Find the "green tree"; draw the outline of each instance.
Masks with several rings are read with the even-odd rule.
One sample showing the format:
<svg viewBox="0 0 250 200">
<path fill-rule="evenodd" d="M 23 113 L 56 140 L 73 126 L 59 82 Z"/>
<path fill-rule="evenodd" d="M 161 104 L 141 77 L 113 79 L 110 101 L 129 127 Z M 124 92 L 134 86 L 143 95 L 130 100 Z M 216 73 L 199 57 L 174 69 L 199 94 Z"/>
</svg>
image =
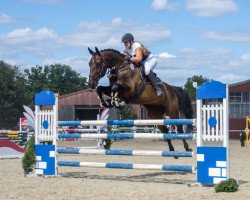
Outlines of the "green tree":
<svg viewBox="0 0 250 200">
<path fill-rule="evenodd" d="M 26 145 L 25 149 L 25 153 L 22 159 L 22 165 L 25 172 L 25 174 L 27 174 L 33 170 L 35 166 L 36 161 L 35 148 L 35 138 L 36 137 L 32 136 Z"/>
<path fill-rule="evenodd" d="M 37 93 L 43 90 L 47 89 L 51 90 L 55 92 L 59 92 L 62 94 L 66 94 L 78 91 L 87 88 L 87 84 L 86 79 L 85 77 L 81 77 L 80 74 L 73 70 L 70 66 L 62 64 L 54 64 L 52 65 L 45 65 L 44 67 L 40 66 L 32 67 L 31 69 L 27 69 L 24 71 L 27 82 L 29 93 L 32 97 Z"/>
<path fill-rule="evenodd" d="M 0 129 L 10 129 L 17 125 L 17 123 L 22 115 L 23 108 L 23 104 L 24 105 L 28 103 L 27 95 L 26 97 L 27 92 L 26 83 L 22 73 L 20 71 L 17 66 L 13 66 L 8 64 L 3 61 L 0 61 Z"/>
<path fill-rule="evenodd" d="M 208 81 L 209 81 L 209 79 L 204 77 L 201 76 L 203 75 L 198 76 L 194 75 L 193 77 L 187 79 L 187 81 L 184 86 L 184 89 L 188 94 L 191 100 L 191 101 L 195 101 L 196 99 L 196 90 L 193 85 L 194 82 L 197 82 L 197 86 L 198 86 Z"/>
<path fill-rule="evenodd" d="M 129 104 L 127 104 L 124 108 L 124 109 L 118 111 L 118 116 L 119 114 L 122 120 L 131 119 L 137 119 L 138 117 L 134 112 L 132 106 Z"/>
</svg>

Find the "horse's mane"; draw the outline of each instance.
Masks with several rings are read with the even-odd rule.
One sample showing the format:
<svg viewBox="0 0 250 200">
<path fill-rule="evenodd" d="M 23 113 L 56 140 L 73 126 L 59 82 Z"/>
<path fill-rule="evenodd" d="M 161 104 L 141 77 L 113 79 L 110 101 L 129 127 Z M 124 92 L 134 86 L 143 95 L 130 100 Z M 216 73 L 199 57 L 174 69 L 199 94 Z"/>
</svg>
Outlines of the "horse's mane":
<svg viewBox="0 0 250 200">
<path fill-rule="evenodd" d="M 104 49 L 99 52 L 107 52 L 105 51 L 109 52 L 113 52 L 122 57 L 124 57 L 122 53 L 120 51 L 113 49 Z"/>
</svg>

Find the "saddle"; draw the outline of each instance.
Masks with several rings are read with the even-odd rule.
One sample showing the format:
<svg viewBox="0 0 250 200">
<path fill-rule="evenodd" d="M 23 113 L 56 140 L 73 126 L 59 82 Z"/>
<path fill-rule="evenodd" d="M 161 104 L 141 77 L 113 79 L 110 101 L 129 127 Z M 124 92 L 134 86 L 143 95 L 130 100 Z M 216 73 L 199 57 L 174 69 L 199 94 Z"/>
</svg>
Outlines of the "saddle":
<svg viewBox="0 0 250 200">
<path fill-rule="evenodd" d="M 142 65 L 138 66 L 140 67 L 140 75 L 142 80 L 145 81 L 143 80 L 147 81 L 147 83 L 151 84 L 149 79 L 148 78 L 145 73 L 145 67 Z M 153 74 L 155 75 L 157 79 L 157 83 L 158 85 L 162 85 L 163 83 L 163 81 L 158 77 L 156 73 Z"/>
<path fill-rule="evenodd" d="M 136 66 L 140 68 L 140 76 L 142 80 L 142 83 L 139 88 L 135 95 L 131 98 L 132 101 L 136 100 L 139 96 L 140 97 L 144 90 L 147 84 L 151 84 L 151 83 L 146 74 L 145 73 L 145 69 L 144 65 L 138 65 Z M 163 84 L 163 80 L 162 82 L 161 79 L 158 77 L 157 77 L 156 73 L 154 73 L 157 79 L 157 83 L 159 86 Z"/>
</svg>

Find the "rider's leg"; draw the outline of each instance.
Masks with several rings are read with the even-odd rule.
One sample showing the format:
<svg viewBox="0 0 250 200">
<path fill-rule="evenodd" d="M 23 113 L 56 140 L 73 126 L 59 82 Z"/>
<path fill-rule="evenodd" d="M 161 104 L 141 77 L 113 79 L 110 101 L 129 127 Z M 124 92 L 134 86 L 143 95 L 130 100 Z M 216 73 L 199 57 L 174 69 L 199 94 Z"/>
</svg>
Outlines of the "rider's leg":
<svg viewBox="0 0 250 200">
<path fill-rule="evenodd" d="M 156 92 L 157 96 L 160 96 L 163 92 L 162 90 L 157 83 L 157 79 L 155 75 L 152 70 L 154 69 L 157 64 L 157 61 L 155 57 L 153 57 L 149 58 L 149 59 L 145 61 L 144 65 L 145 69 L 145 73 L 146 75 L 149 79 L 152 85 Z"/>
</svg>

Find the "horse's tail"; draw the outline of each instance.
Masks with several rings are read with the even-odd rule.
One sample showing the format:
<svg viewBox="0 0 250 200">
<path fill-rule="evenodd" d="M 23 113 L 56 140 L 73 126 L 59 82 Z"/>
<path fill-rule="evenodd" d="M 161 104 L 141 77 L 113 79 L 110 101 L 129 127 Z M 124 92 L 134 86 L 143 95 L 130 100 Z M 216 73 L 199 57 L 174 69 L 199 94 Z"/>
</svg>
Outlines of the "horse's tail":
<svg viewBox="0 0 250 200">
<path fill-rule="evenodd" d="M 191 119 L 192 119 L 194 113 L 193 112 L 191 101 L 188 95 L 181 87 L 171 86 L 174 90 L 178 98 L 180 112 L 186 117 L 184 118 Z"/>
</svg>

